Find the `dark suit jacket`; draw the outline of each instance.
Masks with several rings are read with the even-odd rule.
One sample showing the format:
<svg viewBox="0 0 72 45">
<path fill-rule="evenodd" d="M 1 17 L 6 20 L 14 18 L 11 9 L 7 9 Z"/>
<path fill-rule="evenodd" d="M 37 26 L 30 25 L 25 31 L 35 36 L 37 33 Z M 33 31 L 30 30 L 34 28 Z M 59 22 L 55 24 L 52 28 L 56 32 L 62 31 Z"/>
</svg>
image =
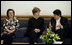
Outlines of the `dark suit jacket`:
<svg viewBox="0 0 72 45">
<path fill-rule="evenodd" d="M 67 18 L 63 17 L 61 17 L 60 22 L 63 27 L 64 28 L 57 31 L 56 31 L 55 27 L 56 29 L 55 25 L 56 27 L 56 21 L 53 17 L 51 20 L 51 24 L 53 27 L 52 26 L 52 31 L 56 33 L 60 33 L 58 34 L 60 35 L 64 38 L 66 38 L 67 34 L 67 31 L 69 27 L 68 25 L 68 21 Z"/>
<path fill-rule="evenodd" d="M 29 19 L 28 24 L 27 31 L 28 35 L 29 35 L 33 36 L 31 35 L 35 33 L 31 33 L 35 31 L 34 30 L 35 28 L 40 29 L 40 32 L 36 34 L 40 36 L 43 32 L 45 28 L 44 27 L 44 19 L 41 17 L 40 17 L 37 19 L 36 19 L 33 17 Z"/>
</svg>

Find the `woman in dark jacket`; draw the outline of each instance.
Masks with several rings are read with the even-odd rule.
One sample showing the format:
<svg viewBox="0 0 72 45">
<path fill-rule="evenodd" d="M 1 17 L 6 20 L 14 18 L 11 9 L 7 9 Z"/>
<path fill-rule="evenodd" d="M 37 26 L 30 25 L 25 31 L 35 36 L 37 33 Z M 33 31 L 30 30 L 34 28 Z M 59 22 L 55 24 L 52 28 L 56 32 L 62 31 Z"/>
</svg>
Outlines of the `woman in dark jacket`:
<svg viewBox="0 0 72 45">
<path fill-rule="evenodd" d="M 30 44 L 38 43 L 37 42 L 37 40 L 40 36 L 44 30 L 44 19 L 38 16 L 40 16 L 40 9 L 36 7 L 34 7 L 32 11 L 33 15 L 33 17 L 29 19 L 28 24 L 27 32 L 30 39 Z"/>
<path fill-rule="evenodd" d="M 52 18 L 51 19 L 50 27 L 52 27 L 52 31 L 60 36 L 62 42 L 67 36 L 67 33 L 69 28 L 68 21 L 68 19 L 64 17 L 60 16 L 62 15 L 60 10 L 59 9 L 55 9 L 57 10 L 54 10 L 53 15 L 54 13 L 54 17 Z"/>
</svg>

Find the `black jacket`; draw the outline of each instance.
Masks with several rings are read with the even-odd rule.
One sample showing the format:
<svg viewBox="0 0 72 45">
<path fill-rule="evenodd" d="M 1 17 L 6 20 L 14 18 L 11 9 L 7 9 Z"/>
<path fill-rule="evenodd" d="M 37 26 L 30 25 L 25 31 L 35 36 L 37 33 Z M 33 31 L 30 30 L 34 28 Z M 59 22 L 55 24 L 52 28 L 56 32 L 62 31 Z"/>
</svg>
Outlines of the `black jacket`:
<svg viewBox="0 0 72 45">
<path fill-rule="evenodd" d="M 53 27 L 52 26 L 52 31 L 56 33 L 58 32 L 63 38 L 66 38 L 69 26 L 68 27 L 68 22 L 67 18 L 63 17 L 61 17 L 60 22 L 63 27 L 63 29 L 56 31 L 55 27 L 56 29 L 55 25 L 56 27 L 56 21 L 53 17 L 51 20 L 51 24 Z"/>
<path fill-rule="evenodd" d="M 33 17 L 29 19 L 28 24 L 27 31 L 28 35 L 34 34 L 30 32 L 33 32 L 35 28 L 40 29 L 40 33 L 39 31 L 38 35 L 41 35 L 45 28 L 44 27 L 44 19 L 40 17 L 37 19 L 36 19 Z"/>
</svg>

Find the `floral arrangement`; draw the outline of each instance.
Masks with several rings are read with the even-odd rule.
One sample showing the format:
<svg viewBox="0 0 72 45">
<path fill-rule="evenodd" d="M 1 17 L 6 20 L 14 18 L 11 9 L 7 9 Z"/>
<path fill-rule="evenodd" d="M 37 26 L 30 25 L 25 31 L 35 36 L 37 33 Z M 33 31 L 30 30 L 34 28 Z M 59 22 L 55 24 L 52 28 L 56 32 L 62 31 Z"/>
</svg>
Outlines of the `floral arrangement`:
<svg viewBox="0 0 72 45">
<path fill-rule="evenodd" d="M 42 34 L 41 39 L 43 39 L 44 42 L 47 43 L 51 44 L 55 42 L 61 38 L 57 35 L 59 34 L 56 34 L 50 30 L 52 29 L 50 27 L 45 33 L 47 34 Z"/>
</svg>

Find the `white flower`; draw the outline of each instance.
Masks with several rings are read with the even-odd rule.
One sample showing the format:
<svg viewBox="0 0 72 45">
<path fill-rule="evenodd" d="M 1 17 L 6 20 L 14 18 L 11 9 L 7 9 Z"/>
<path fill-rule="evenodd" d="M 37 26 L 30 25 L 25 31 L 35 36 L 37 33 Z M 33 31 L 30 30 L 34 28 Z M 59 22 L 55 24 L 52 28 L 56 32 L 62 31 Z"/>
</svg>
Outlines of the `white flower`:
<svg viewBox="0 0 72 45">
<path fill-rule="evenodd" d="M 55 34 L 52 35 L 55 36 Z"/>
<path fill-rule="evenodd" d="M 48 33 L 47 34 L 48 36 Z"/>
<path fill-rule="evenodd" d="M 42 34 L 40 37 L 41 40 L 42 36 Z"/>
</svg>

